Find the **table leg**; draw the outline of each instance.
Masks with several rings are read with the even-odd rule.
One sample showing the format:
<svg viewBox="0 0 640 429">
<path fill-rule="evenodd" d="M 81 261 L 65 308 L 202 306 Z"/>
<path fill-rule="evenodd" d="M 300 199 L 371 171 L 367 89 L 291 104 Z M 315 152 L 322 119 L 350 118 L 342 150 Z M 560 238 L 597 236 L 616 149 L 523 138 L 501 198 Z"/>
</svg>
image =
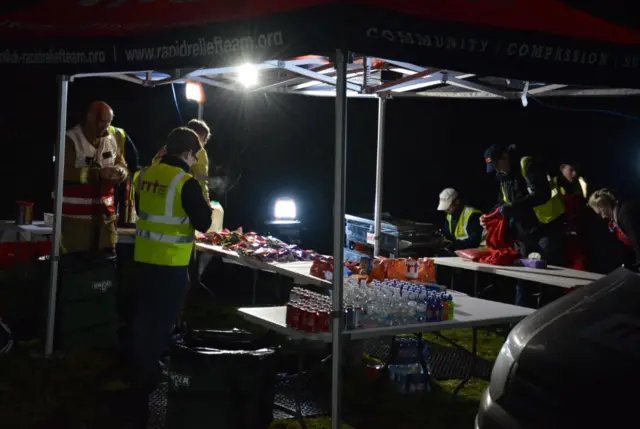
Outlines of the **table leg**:
<svg viewBox="0 0 640 429">
<path fill-rule="evenodd" d="M 298 347 L 298 359 L 297 376 L 295 377 L 293 390 L 294 394 L 294 398 L 296 410 L 296 414 L 300 424 L 301 429 L 306 429 L 306 425 L 302 411 L 301 401 L 302 383 L 302 378 L 304 374 L 303 362 L 304 360 L 304 351 L 302 347 Z"/>
<path fill-rule="evenodd" d="M 255 306 L 257 297 L 256 298 L 257 291 L 258 271 L 259 270 L 253 269 L 252 292 L 252 305 Z"/>
<path fill-rule="evenodd" d="M 474 280 L 473 293 L 473 297 L 477 297 L 478 295 L 478 273 L 476 270 L 474 273 Z"/>
<path fill-rule="evenodd" d="M 470 367 L 468 372 L 464 379 L 460 383 L 454 390 L 453 394 L 454 398 L 465 385 L 474 375 L 477 364 L 477 358 L 478 360 L 477 351 L 477 335 L 478 329 L 473 327 L 472 332 L 472 354 Z"/>
<path fill-rule="evenodd" d="M 425 379 L 425 386 L 424 393 L 427 394 L 431 392 L 432 388 L 432 381 L 430 372 L 428 368 L 428 364 L 424 358 L 424 352 L 425 344 L 422 333 L 417 333 L 416 336 L 418 340 L 418 363 L 421 365 Z"/>
</svg>

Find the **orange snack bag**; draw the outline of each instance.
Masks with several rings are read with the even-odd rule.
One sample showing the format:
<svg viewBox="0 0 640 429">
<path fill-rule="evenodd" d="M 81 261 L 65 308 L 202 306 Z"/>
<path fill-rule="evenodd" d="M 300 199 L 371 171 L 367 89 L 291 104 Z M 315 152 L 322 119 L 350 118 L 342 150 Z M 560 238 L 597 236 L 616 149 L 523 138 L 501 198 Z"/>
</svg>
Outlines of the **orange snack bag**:
<svg viewBox="0 0 640 429">
<path fill-rule="evenodd" d="M 391 280 L 395 279 L 396 280 L 406 280 L 406 264 L 404 258 L 398 258 L 396 259 L 390 259 L 389 264 L 387 268 L 386 278 Z"/>
<path fill-rule="evenodd" d="M 418 281 L 425 283 L 436 283 L 435 263 L 432 259 L 428 258 L 421 258 L 419 260 L 418 277 Z"/>
</svg>

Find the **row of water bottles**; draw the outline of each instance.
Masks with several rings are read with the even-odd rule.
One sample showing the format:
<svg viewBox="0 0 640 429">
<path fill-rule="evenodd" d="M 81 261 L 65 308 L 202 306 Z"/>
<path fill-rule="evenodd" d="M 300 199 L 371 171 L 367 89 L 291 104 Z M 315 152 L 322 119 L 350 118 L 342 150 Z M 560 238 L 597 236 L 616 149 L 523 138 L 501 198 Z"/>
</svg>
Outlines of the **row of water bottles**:
<svg viewBox="0 0 640 429">
<path fill-rule="evenodd" d="M 391 280 L 379 281 L 375 280 L 368 284 L 361 279 L 349 277 L 344 280 L 344 300 L 345 306 L 361 309 L 360 322 L 361 327 L 391 326 L 440 321 L 453 319 L 454 305 L 452 296 L 444 291 L 444 287 L 430 284 L 420 284 Z"/>
</svg>

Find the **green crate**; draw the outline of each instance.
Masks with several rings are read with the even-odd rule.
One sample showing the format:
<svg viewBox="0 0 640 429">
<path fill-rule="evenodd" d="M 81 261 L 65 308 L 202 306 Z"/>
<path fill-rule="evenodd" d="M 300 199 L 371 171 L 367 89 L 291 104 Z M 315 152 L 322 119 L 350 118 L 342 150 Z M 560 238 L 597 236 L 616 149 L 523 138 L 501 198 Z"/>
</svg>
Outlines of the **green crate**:
<svg viewBox="0 0 640 429">
<path fill-rule="evenodd" d="M 107 323 L 89 327 L 84 329 L 80 329 L 73 331 L 62 332 L 58 331 L 55 338 L 56 345 L 56 349 L 60 351 L 69 351 L 81 349 L 110 348 L 114 347 L 117 343 L 117 324 L 113 323 Z"/>
<path fill-rule="evenodd" d="M 102 264 L 92 268 L 87 267 L 87 270 L 61 272 L 60 277 L 58 293 L 58 299 L 60 302 L 85 300 L 95 298 L 100 298 L 105 294 L 117 288 L 117 274 L 113 264 L 108 265 Z"/>
<path fill-rule="evenodd" d="M 57 330 L 61 332 L 67 332 L 81 330 L 96 325 L 108 323 L 117 324 L 118 321 L 116 297 L 115 290 L 104 294 L 96 298 L 79 301 L 63 301 L 58 303 L 56 315 Z"/>
</svg>

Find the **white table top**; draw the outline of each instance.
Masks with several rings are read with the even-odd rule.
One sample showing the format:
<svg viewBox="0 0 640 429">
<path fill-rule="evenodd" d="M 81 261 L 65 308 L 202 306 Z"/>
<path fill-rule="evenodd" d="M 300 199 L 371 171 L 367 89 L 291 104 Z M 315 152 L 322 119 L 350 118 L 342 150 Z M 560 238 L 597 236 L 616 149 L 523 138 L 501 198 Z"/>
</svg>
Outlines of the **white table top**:
<svg viewBox="0 0 640 429">
<path fill-rule="evenodd" d="M 300 261 L 281 263 L 277 262 L 273 263 L 268 263 L 251 257 L 239 255 L 237 252 L 226 250 L 219 246 L 202 243 L 196 243 L 196 249 L 199 251 L 213 254 L 223 257 L 223 261 L 234 263 L 258 270 L 277 273 L 295 280 L 297 284 L 302 284 L 320 286 L 330 286 L 331 282 L 312 276 L 310 272 L 312 261 Z"/>
<path fill-rule="evenodd" d="M 549 266 L 544 269 L 538 269 L 525 267 L 509 266 L 500 266 L 475 262 L 456 257 L 433 257 L 434 264 L 480 272 L 484 272 L 507 277 L 530 281 L 565 288 L 571 288 L 586 285 L 605 276 L 601 274 L 554 266 Z"/>
<path fill-rule="evenodd" d="M 17 225 L 18 228 L 29 233 L 37 235 L 52 235 L 53 230 L 52 226 L 46 225 L 43 223 L 35 222 L 30 225 Z"/>
<path fill-rule="evenodd" d="M 394 335 L 436 331 L 447 329 L 458 329 L 515 323 L 532 314 L 535 310 L 461 295 L 454 298 L 454 320 L 383 327 L 367 328 L 345 331 L 352 340 Z M 331 333 L 323 333 L 311 334 L 299 331 L 286 326 L 286 306 L 278 307 L 264 307 L 242 308 L 238 310 L 241 316 L 251 322 L 288 336 L 294 339 L 302 339 L 311 341 L 332 342 Z"/>
<path fill-rule="evenodd" d="M 1 241 L 16 241 L 17 237 L 16 234 L 19 234 L 21 240 L 30 241 L 46 241 L 48 236 L 52 235 L 52 227 L 43 223 L 45 221 L 33 221 L 33 223 L 28 225 L 19 225 L 14 222 L 16 221 L 2 220 L 0 223 L 0 237 Z"/>
</svg>

